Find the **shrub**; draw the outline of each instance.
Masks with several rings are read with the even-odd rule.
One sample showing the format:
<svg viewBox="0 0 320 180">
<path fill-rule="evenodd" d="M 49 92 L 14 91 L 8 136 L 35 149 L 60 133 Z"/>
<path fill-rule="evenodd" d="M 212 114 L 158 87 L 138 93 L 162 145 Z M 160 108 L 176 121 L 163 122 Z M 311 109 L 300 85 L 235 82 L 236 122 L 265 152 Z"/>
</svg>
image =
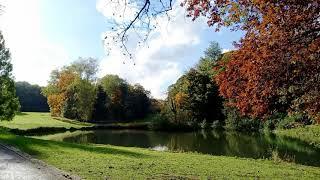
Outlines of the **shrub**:
<svg viewBox="0 0 320 180">
<path fill-rule="evenodd" d="M 277 125 L 277 128 L 282 129 L 288 129 L 297 127 L 303 125 L 309 121 L 305 119 L 307 119 L 304 115 L 299 113 L 295 113 L 295 114 L 288 115 L 283 118 Z"/>
<path fill-rule="evenodd" d="M 268 118 L 267 119 L 264 123 L 264 129 L 268 131 L 271 130 L 273 130 L 277 128 L 280 121 L 281 122 L 286 116 L 286 114 L 284 113 L 275 113 Z"/>
<path fill-rule="evenodd" d="M 197 128 L 199 127 L 192 125 L 194 124 L 188 123 L 179 123 L 174 121 L 170 121 L 170 119 L 164 115 L 162 114 L 156 114 L 152 119 L 149 127 L 153 130 L 173 131 L 175 130 L 176 132 L 177 130 L 184 131 L 193 130 Z"/>
<path fill-rule="evenodd" d="M 227 116 L 225 128 L 230 130 L 243 131 L 258 131 L 262 129 L 263 128 L 263 124 L 261 120 L 257 119 L 253 119 L 246 117 L 241 116 L 237 110 L 237 109 L 229 107 L 226 107 L 225 111 Z"/>
</svg>

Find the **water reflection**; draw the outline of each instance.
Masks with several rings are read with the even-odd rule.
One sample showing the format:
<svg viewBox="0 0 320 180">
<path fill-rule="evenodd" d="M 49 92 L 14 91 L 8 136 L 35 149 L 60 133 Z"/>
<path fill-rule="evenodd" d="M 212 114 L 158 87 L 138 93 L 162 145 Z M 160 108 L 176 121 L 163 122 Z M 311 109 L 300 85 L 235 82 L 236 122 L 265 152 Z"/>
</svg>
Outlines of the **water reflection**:
<svg viewBox="0 0 320 180">
<path fill-rule="evenodd" d="M 244 134 L 236 132 L 216 131 L 206 131 L 182 133 L 174 133 L 130 130 L 98 130 L 94 131 L 83 131 L 69 132 L 46 136 L 41 137 L 41 138 L 68 142 L 81 143 L 111 144 L 111 145 L 135 147 L 150 148 L 155 150 L 164 151 L 168 150 L 173 151 L 189 151 L 217 155 L 232 156 L 252 158 L 271 158 L 273 154 L 277 154 L 278 157 L 284 159 L 289 159 L 294 162 L 307 165 L 320 166 L 320 150 L 301 141 L 295 139 L 280 137 L 278 137 L 272 134 L 265 135 L 261 134 Z"/>
</svg>

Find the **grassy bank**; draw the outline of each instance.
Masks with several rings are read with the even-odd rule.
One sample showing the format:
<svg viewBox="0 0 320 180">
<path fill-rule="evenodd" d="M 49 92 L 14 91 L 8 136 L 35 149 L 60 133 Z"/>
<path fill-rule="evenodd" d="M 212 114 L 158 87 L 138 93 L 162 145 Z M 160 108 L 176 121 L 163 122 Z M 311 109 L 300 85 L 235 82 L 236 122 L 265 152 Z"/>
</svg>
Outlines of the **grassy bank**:
<svg viewBox="0 0 320 180">
<path fill-rule="evenodd" d="M 49 141 L 18 136 L 2 132 L 0 135 L 0 142 L 15 146 L 39 159 L 40 159 L 61 169 L 80 176 L 87 179 L 100 179 L 104 178 L 121 179 L 144 179 L 148 177 L 159 179 L 182 178 L 200 179 L 215 178 L 222 178 L 226 177 L 231 178 L 267 178 L 286 179 L 290 178 L 297 179 L 316 179 L 320 178 L 320 168 L 305 166 L 282 162 L 276 162 L 269 160 L 259 160 L 229 157 L 219 156 L 204 155 L 192 153 L 181 153 L 159 152 L 146 149 L 121 147 L 105 145 L 83 145 Z"/>
<path fill-rule="evenodd" d="M 284 130 L 276 130 L 275 132 L 277 135 L 289 137 L 296 138 L 306 142 L 310 144 L 319 148 L 320 148 L 320 125 L 312 125 L 308 126 L 296 128 Z"/>
<path fill-rule="evenodd" d="M 0 121 L 0 126 L 12 129 L 26 130 L 40 128 L 79 128 L 83 127 L 90 126 L 90 124 L 82 123 L 84 124 L 75 123 L 71 123 L 75 121 L 64 119 L 56 119 L 50 116 L 50 113 L 29 112 L 24 112 L 17 115 L 16 115 L 12 121 Z"/>
<path fill-rule="evenodd" d="M 28 136 L 37 135 L 44 135 L 56 133 L 63 132 L 70 130 L 70 131 L 83 130 L 106 129 L 130 129 L 149 130 L 149 123 L 147 122 L 118 123 L 106 124 L 99 123 L 99 124 L 90 123 L 82 122 L 65 118 L 57 117 L 51 117 L 49 113 L 31 112 L 24 112 L 17 115 L 12 121 L 0 121 L 0 127 L 6 128 L 11 132 L 15 134 L 22 135 L 30 135 Z"/>
</svg>

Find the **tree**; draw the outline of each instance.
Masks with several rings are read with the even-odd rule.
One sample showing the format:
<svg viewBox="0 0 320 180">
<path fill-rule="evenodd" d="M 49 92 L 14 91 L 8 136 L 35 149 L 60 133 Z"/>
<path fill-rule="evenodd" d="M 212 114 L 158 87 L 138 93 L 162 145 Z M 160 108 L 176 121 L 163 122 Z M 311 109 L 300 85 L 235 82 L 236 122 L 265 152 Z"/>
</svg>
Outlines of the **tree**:
<svg viewBox="0 0 320 180">
<path fill-rule="evenodd" d="M 63 109 L 65 106 L 66 108 L 65 103 L 70 95 L 68 92 L 69 88 L 77 78 L 80 78 L 73 71 L 64 69 L 60 71 L 56 70 L 52 71 L 51 75 L 51 79 L 49 81 L 49 85 L 42 90 L 42 94 L 46 96 L 48 100 L 48 104 L 50 108 L 51 115 L 54 116 L 63 116 Z M 69 101 L 70 103 L 70 98 Z"/>
<path fill-rule="evenodd" d="M 211 79 L 211 77 L 200 73 L 196 69 L 192 69 L 188 72 L 187 77 L 189 84 L 187 91 L 188 100 L 190 103 L 187 109 L 189 109 L 194 119 L 199 122 L 205 120 L 208 122 L 216 120 L 224 121 L 224 117 L 222 112 L 223 108 L 223 99 L 219 95 L 218 87 L 215 84 Z"/>
<path fill-rule="evenodd" d="M 95 82 L 97 78 L 96 75 L 99 69 L 98 60 L 93 58 L 84 58 L 80 57 L 69 66 L 65 67 L 65 68 L 75 72 L 77 74 L 83 79 L 86 79 L 84 80 Z"/>
<path fill-rule="evenodd" d="M 215 72 L 214 68 L 222 57 L 222 52 L 220 47 L 218 43 L 216 42 L 211 42 L 209 46 L 205 51 L 204 54 L 205 56 L 202 58 L 200 60 L 196 67 L 197 70 L 206 75 L 212 77 L 216 74 L 216 70 Z"/>
<path fill-rule="evenodd" d="M 106 93 L 101 85 L 98 85 L 97 90 L 96 100 L 93 111 L 93 115 L 92 119 L 96 121 L 105 121 L 110 119 L 110 113 L 107 108 L 107 104 L 108 105 L 110 100 Z"/>
<path fill-rule="evenodd" d="M 48 106 L 46 97 L 44 97 L 41 93 L 41 87 L 37 85 L 32 85 L 27 82 L 16 82 L 15 84 L 16 90 L 16 94 L 19 100 L 21 106 L 20 110 L 23 112 L 48 112 L 49 110 L 49 106 Z"/>
<path fill-rule="evenodd" d="M 108 51 L 112 50 L 109 44 L 116 45 L 122 50 L 123 54 L 131 58 L 132 60 L 133 56 L 128 49 L 126 44 L 129 40 L 136 39 L 135 44 L 140 45 L 146 41 L 150 35 L 151 31 L 156 28 L 158 23 L 157 18 L 159 16 L 167 16 L 168 20 L 171 19 L 167 13 L 168 11 L 172 10 L 173 4 L 173 0 L 161 1 L 145 0 L 141 1 L 133 0 L 120 0 L 116 1 L 110 0 L 105 2 L 107 7 L 108 7 L 108 11 L 114 15 L 114 19 L 109 19 L 108 24 L 110 25 L 110 29 L 105 33 L 105 43 Z M 135 32 L 140 31 L 142 35 L 131 36 L 130 32 Z"/>
<path fill-rule="evenodd" d="M 96 97 L 96 90 L 94 86 L 88 81 L 84 79 L 77 79 L 72 85 L 70 89 L 73 89 L 73 95 L 75 100 L 74 107 L 76 110 L 76 119 L 83 121 L 87 121 L 91 119 L 94 105 Z"/>
<path fill-rule="evenodd" d="M 151 104 L 149 96 L 150 96 L 150 92 L 145 90 L 140 84 L 136 84 L 132 86 L 129 86 L 127 97 L 125 99 L 125 105 L 126 119 L 130 120 L 133 119 L 142 119 L 146 117 L 147 115 L 151 110 L 150 108 Z"/>
<path fill-rule="evenodd" d="M 209 46 L 204 52 L 204 57 L 205 59 L 209 59 L 213 61 L 217 61 L 221 58 L 222 52 L 221 48 L 219 44 L 220 43 L 218 43 L 214 41 L 212 41 Z"/>
<path fill-rule="evenodd" d="M 125 109 L 125 99 L 127 95 L 128 91 L 128 84 L 127 82 L 116 75 L 107 75 L 100 79 L 100 84 L 110 99 L 110 103 L 108 103 L 107 107 L 112 119 L 115 120 L 121 120 L 125 119 L 125 113 L 124 115 Z"/>
<path fill-rule="evenodd" d="M 5 47 L 5 41 L 3 36 L 1 32 L 0 33 L 0 88 L 0 120 L 12 120 L 15 114 L 19 109 L 19 103 L 17 97 L 16 98 L 15 87 L 14 82 L 12 76 L 12 66 L 11 61 L 10 63 L 11 58 L 9 50 Z"/>
<path fill-rule="evenodd" d="M 96 97 L 95 87 L 93 84 L 96 79 L 96 74 L 98 69 L 96 60 L 91 58 L 81 59 L 74 62 L 71 65 L 63 67 L 62 69 L 52 71 L 49 82 L 49 85 L 43 89 L 43 93 L 48 99 L 48 103 L 50 107 L 50 111 L 53 116 L 60 116 L 83 121 L 87 121 L 91 119 L 94 105 Z"/>
</svg>

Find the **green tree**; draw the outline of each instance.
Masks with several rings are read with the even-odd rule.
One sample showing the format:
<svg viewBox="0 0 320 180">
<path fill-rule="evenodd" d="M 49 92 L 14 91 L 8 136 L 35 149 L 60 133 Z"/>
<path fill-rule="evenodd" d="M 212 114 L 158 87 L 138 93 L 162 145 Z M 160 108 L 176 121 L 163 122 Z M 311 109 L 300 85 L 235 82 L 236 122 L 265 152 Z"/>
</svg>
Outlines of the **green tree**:
<svg viewBox="0 0 320 180">
<path fill-rule="evenodd" d="M 84 79 L 77 78 L 73 83 L 69 85 L 68 89 L 66 91 L 66 98 L 62 112 L 64 117 L 75 119 L 82 121 L 86 121 L 91 120 L 94 105 L 96 97 L 96 93 L 95 86 L 88 81 Z"/>
<path fill-rule="evenodd" d="M 106 121 L 110 119 L 110 113 L 107 108 L 108 104 L 110 101 L 110 100 L 106 93 L 101 85 L 98 85 L 97 90 L 96 100 L 95 102 L 93 111 L 93 115 L 92 119 L 96 121 Z"/>
<path fill-rule="evenodd" d="M 127 96 L 128 90 L 128 86 L 129 86 L 127 82 L 116 75 L 107 75 L 100 79 L 100 84 L 110 99 L 110 101 L 107 105 L 108 110 L 110 113 L 110 118 L 113 120 L 123 120 L 126 118 L 125 115 L 125 99 Z"/>
<path fill-rule="evenodd" d="M 140 84 L 136 84 L 132 86 L 130 85 L 129 87 L 127 96 L 125 99 L 125 105 L 126 119 L 141 119 L 146 117 L 146 116 L 150 111 L 151 102 L 149 96 L 150 96 L 150 92 L 145 90 Z"/>
<path fill-rule="evenodd" d="M 75 72 L 83 79 L 94 82 L 97 79 L 96 75 L 99 69 L 99 67 L 98 60 L 94 58 L 88 57 L 90 58 L 84 58 L 80 57 L 70 65 L 66 67 L 65 68 Z"/>
<path fill-rule="evenodd" d="M 213 61 L 216 61 L 220 59 L 222 54 L 222 51 L 220 46 L 218 42 L 212 41 L 209 46 L 204 52 L 204 57 L 205 59 L 209 59 Z"/>
<path fill-rule="evenodd" d="M 199 62 L 196 66 L 196 69 L 200 72 L 208 76 L 213 77 L 216 73 L 214 69 L 214 68 L 219 60 L 222 58 L 222 51 L 218 43 L 216 42 L 211 42 L 209 46 L 204 52 L 204 57 L 201 58 Z"/>
<path fill-rule="evenodd" d="M 9 50 L 5 47 L 5 41 L 3 36 L 1 32 L 0 33 L 0 88 L 0 120 L 12 120 L 15 115 L 15 114 L 19 109 L 19 104 L 18 100 L 16 96 L 15 89 L 14 81 L 12 77 L 12 69 L 11 58 Z"/>
<path fill-rule="evenodd" d="M 224 117 L 222 112 L 223 108 L 223 99 L 219 95 L 218 87 L 216 85 L 209 76 L 199 73 L 196 69 L 192 69 L 187 73 L 187 78 L 189 83 L 187 95 L 190 103 L 188 108 L 191 112 L 193 118 L 198 122 L 205 120 L 208 122 L 212 122 L 214 120 L 218 120 L 223 121 Z"/>
</svg>

